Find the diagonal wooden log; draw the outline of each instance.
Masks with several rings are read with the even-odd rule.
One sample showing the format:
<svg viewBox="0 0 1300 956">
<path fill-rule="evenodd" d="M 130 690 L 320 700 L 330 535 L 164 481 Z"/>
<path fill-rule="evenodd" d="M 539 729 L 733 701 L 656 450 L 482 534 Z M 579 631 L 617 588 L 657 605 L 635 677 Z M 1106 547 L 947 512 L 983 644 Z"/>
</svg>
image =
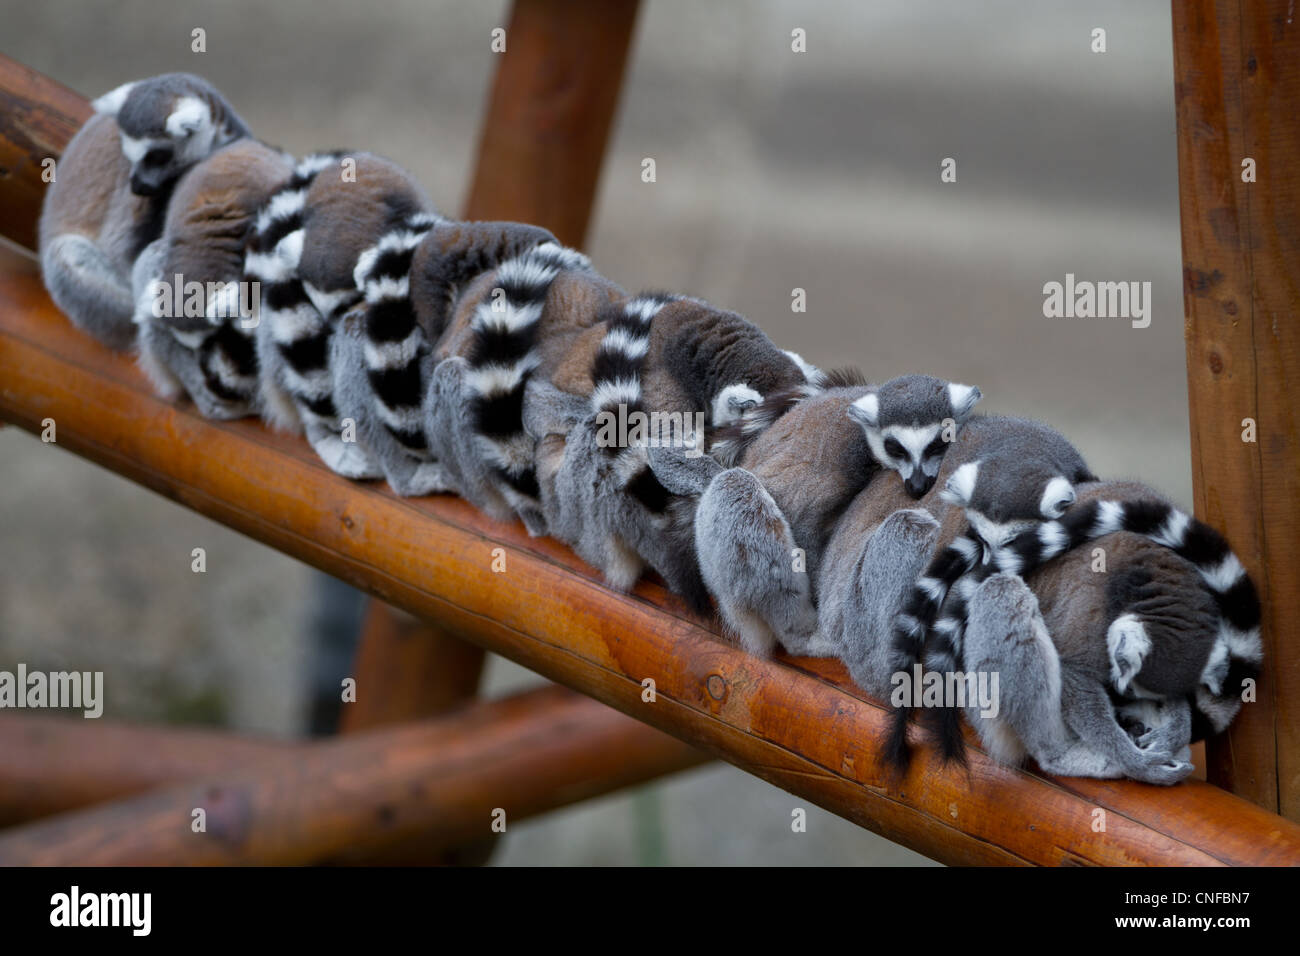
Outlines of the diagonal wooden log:
<svg viewBox="0 0 1300 956">
<path fill-rule="evenodd" d="M 1246 705 L 1226 734 L 1207 743 L 1209 779 L 1267 808 L 1300 822 L 1300 623 L 1291 609 L 1300 595 L 1300 277 L 1300 131 L 1295 104 L 1300 101 L 1300 24 L 1288 4 L 1177 0 L 1172 4 L 1187 354 L 1195 504 L 1197 516 L 1223 530 L 1258 586 L 1264 610 L 1264 664 L 1256 701 Z"/>
<path fill-rule="evenodd" d="M 292 744 L 201 729 L 139 726 L 96 720 L 5 712 L 0 715 L 0 828 L 78 809 L 193 778 L 222 773 L 241 767 L 280 762 L 295 750 Z"/>
<path fill-rule="evenodd" d="M 1208 784 L 1186 783 L 1168 791 L 1133 783 L 1050 779 L 997 765 L 975 749 L 968 775 L 942 766 L 926 747 L 902 780 L 885 772 L 879 746 L 890 716 L 888 707 L 864 698 L 836 663 L 755 659 L 719 637 L 712 621 L 700 620 L 655 584 L 641 583 L 630 596 L 611 592 L 568 550 L 551 539 L 530 539 L 519 525 L 499 525 L 456 498 L 398 499 L 380 484 L 350 483 L 329 472 L 301 440 L 271 433 L 255 421 L 215 422 L 155 397 L 129 357 L 111 353 L 75 331 L 48 301 L 30 260 L 0 251 L 0 416 L 37 434 L 45 417 L 56 419 L 59 445 L 418 615 L 439 620 L 469 639 L 905 845 L 948 863 L 1245 864 L 1300 863 L 1300 827 Z M 1093 831 L 1096 808 L 1106 810 L 1106 832 Z M 494 550 L 500 548 L 506 571 L 493 571 Z M 642 681 L 654 680 L 653 702 Z"/>
<path fill-rule="evenodd" d="M 506 827 L 534 815 L 693 766 L 704 758 L 694 749 L 569 690 L 550 686 L 492 702 L 477 702 L 444 717 L 309 744 L 267 749 L 250 764 L 0 833 L 0 865 L 290 865 L 366 862 L 387 858 L 413 839 L 427 848 L 452 847 L 493 836 L 494 811 L 503 811 Z M 206 830 L 193 831 L 193 810 L 204 810 Z M 62 728 L 63 740 L 77 732 Z"/>
</svg>

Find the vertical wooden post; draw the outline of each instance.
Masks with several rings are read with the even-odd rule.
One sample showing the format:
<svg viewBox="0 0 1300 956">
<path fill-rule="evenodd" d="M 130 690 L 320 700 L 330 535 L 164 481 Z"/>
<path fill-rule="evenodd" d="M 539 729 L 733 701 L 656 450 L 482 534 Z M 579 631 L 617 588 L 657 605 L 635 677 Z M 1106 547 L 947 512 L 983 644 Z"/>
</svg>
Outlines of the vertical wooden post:
<svg viewBox="0 0 1300 956">
<path fill-rule="evenodd" d="M 506 33 L 506 52 L 501 53 L 489 109 L 480 140 L 477 169 L 463 216 L 469 220 L 511 219 L 549 228 L 565 245 L 581 246 L 585 239 L 608 136 L 617 103 L 638 6 L 637 0 L 604 0 L 600 3 L 582 3 L 571 0 L 516 0 Z"/>
<path fill-rule="evenodd" d="M 1208 744 L 1209 780 L 1261 805 L 1300 821 L 1300 623 L 1293 608 L 1300 597 L 1300 252 L 1300 14 L 1288 0 L 1251 3 L 1173 0 L 1173 15 L 1186 337 L 1196 513 L 1224 532 L 1256 581 L 1264 606 L 1265 663 L 1256 702 L 1247 704 L 1229 732 Z"/>
</svg>

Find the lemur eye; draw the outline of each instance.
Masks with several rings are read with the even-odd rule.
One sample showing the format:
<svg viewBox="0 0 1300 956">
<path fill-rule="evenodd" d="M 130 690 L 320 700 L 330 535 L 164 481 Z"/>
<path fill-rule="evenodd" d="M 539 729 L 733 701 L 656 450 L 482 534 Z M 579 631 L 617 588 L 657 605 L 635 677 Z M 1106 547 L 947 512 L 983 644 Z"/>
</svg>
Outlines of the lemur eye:
<svg viewBox="0 0 1300 956">
<path fill-rule="evenodd" d="M 142 161 L 144 165 L 154 166 L 163 165 L 169 162 L 173 155 L 170 149 L 160 147 L 151 149 L 143 157 Z"/>
<path fill-rule="evenodd" d="M 925 450 L 924 455 L 927 458 L 940 456 L 944 454 L 947 444 L 942 437 L 938 437 L 930 443 Z"/>
<path fill-rule="evenodd" d="M 905 449 L 896 439 L 889 438 L 884 441 L 885 451 L 892 457 L 904 460 L 907 456 Z"/>
</svg>

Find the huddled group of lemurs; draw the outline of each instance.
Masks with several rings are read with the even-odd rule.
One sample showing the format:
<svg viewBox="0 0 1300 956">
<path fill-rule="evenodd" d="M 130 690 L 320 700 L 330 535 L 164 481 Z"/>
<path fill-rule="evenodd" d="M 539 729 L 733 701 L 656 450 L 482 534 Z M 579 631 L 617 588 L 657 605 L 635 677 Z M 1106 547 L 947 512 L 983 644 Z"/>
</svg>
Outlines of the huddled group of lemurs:
<svg viewBox="0 0 1300 956">
<path fill-rule="evenodd" d="M 964 760 L 963 713 L 992 757 L 1011 764 L 1030 757 L 1050 773 L 1175 783 L 1190 773 L 1189 743 L 1225 729 L 1249 694 L 1261 662 L 1258 596 L 1223 537 L 1137 482 L 1099 480 L 1064 436 L 1032 420 L 971 414 L 979 389 L 918 374 L 873 384 L 853 369 L 824 373 L 776 345 L 746 318 L 685 295 L 626 292 L 541 228 L 513 223 L 457 222 L 441 216 L 412 176 L 369 152 L 315 154 L 297 160 L 256 140 L 225 98 L 198 76 L 171 74 L 127 84 L 103 96 L 61 159 L 41 217 L 40 253 L 51 297 L 82 328 L 113 347 L 138 349 L 140 364 L 164 397 L 188 396 L 206 417 L 261 416 L 273 426 L 302 432 L 328 467 L 351 479 L 385 479 L 398 495 L 459 494 L 491 515 L 564 540 L 622 590 L 649 568 L 700 611 L 715 601 L 728 628 L 750 652 L 839 657 L 862 689 L 895 705 L 885 755 L 897 767 L 908 763 L 910 722 L 926 727 L 946 759 Z M 975 675 L 997 675 L 995 707 L 962 693 Z M 611 441 L 611 421 L 640 423 Z M 668 441 L 644 422 L 674 423 Z M 260 291 L 252 313 L 242 306 L 253 282 Z"/>
</svg>

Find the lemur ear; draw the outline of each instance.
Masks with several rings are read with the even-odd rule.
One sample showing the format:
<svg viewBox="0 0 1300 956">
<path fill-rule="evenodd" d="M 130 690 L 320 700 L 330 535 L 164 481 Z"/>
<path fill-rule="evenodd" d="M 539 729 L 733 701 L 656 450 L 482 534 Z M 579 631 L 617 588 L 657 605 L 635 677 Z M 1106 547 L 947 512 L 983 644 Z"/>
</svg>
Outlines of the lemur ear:
<svg viewBox="0 0 1300 956">
<path fill-rule="evenodd" d="M 176 101 L 172 111 L 166 122 L 166 128 L 170 136 L 177 139 L 191 135 L 210 121 L 209 110 L 203 101 L 195 97 L 182 97 Z"/>
<path fill-rule="evenodd" d="M 982 394 L 977 387 L 954 383 L 949 383 L 948 388 L 954 418 L 960 421 L 966 418 L 975 404 L 982 398 Z"/>
<path fill-rule="evenodd" d="M 116 118 L 135 84 L 135 80 L 122 85 L 94 100 L 91 105 L 96 113 Z"/>
<path fill-rule="evenodd" d="M 848 413 L 849 417 L 864 427 L 874 429 L 879 427 L 879 402 L 878 395 L 873 391 L 856 400 L 849 406 Z"/>
<path fill-rule="evenodd" d="M 1070 482 L 1064 476 L 1056 476 L 1049 481 L 1044 491 L 1040 504 L 1040 510 L 1044 517 L 1051 519 L 1059 518 L 1076 500 L 1076 494 Z"/>
<path fill-rule="evenodd" d="M 744 383 L 737 383 L 727 386 L 718 392 L 713 401 L 713 424 L 717 426 L 725 425 L 738 420 L 762 402 L 762 395 Z"/>
<path fill-rule="evenodd" d="M 969 506 L 976 484 L 980 463 L 976 461 L 967 463 L 960 466 L 952 473 L 940 494 L 941 498 L 951 504 L 964 508 Z"/>
</svg>

